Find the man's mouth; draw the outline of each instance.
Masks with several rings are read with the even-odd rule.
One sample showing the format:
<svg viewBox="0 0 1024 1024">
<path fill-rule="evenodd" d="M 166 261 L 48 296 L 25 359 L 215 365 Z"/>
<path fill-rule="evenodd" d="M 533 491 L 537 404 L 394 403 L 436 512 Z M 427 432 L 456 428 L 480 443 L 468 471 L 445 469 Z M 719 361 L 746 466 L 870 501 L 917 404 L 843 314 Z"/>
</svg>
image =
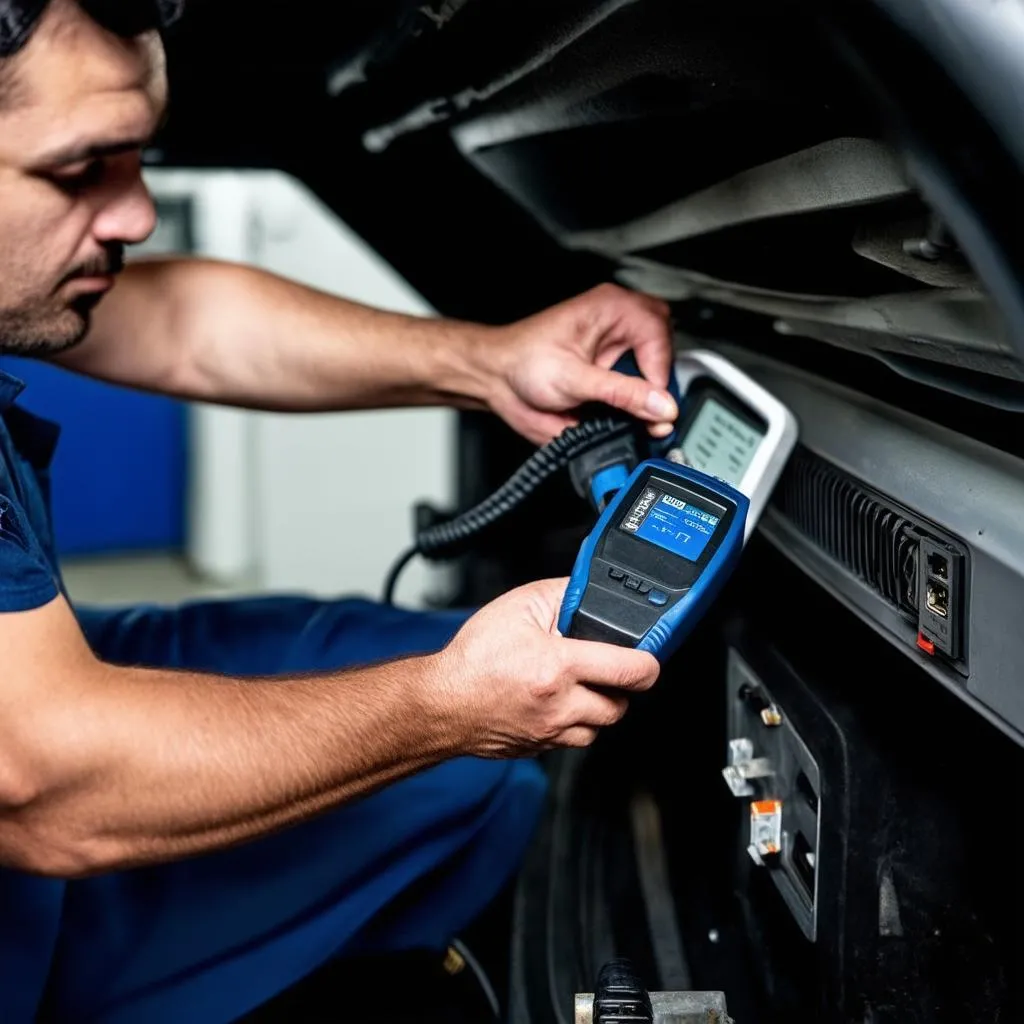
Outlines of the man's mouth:
<svg viewBox="0 0 1024 1024">
<path fill-rule="evenodd" d="M 115 282 L 114 274 L 99 274 L 87 276 L 75 276 L 65 282 L 64 289 L 78 295 L 106 292 L 112 288 Z"/>
<path fill-rule="evenodd" d="M 113 245 L 108 247 L 102 255 L 91 260 L 70 272 L 60 281 L 59 289 L 68 288 L 80 294 L 109 290 L 114 284 L 116 277 L 124 267 L 124 247 L 120 245 Z"/>
</svg>

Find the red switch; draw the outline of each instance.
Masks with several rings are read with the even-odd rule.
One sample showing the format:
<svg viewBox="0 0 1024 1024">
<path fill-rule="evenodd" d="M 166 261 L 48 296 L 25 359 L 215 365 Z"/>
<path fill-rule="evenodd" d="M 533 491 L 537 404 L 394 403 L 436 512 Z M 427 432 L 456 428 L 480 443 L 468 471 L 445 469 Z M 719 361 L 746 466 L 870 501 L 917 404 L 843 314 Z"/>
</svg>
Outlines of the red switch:
<svg viewBox="0 0 1024 1024">
<path fill-rule="evenodd" d="M 917 646 L 928 655 L 934 655 L 935 651 L 935 646 L 934 642 L 926 638 L 923 634 L 919 632 L 917 640 Z"/>
</svg>

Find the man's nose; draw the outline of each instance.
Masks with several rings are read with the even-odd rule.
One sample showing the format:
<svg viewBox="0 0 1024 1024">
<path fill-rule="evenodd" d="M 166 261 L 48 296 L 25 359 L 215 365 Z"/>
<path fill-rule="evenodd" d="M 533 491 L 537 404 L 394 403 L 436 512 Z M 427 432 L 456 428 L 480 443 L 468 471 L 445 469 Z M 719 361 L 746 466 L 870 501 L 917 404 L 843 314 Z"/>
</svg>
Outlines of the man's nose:
<svg viewBox="0 0 1024 1024">
<path fill-rule="evenodd" d="M 119 183 L 119 187 L 110 190 L 106 201 L 93 222 L 93 235 L 100 243 L 114 243 L 137 244 L 149 237 L 156 225 L 157 217 L 154 202 L 140 174 L 135 172 L 130 179 Z"/>
</svg>

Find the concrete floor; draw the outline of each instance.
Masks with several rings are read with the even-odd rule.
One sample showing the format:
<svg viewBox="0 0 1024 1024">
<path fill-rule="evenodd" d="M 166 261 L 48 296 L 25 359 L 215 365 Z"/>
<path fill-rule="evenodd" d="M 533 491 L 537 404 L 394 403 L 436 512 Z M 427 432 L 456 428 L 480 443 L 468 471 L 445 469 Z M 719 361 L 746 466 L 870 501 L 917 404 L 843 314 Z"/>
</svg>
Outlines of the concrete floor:
<svg viewBox="0 0 1024 1024">
<path fill-rule="evenodd" d="M 65 582 L 72 599 L 83 604 L 102 605 L 119 605 L 141 603 L 176 604 L 193 598 L 227 596 L 247 591 L 243 585 L 232 587 L 221 586 L 204 579 L 193 572 L 187 562 L 177 553 L 66 560 L 62 565 Z"/>
</svg>

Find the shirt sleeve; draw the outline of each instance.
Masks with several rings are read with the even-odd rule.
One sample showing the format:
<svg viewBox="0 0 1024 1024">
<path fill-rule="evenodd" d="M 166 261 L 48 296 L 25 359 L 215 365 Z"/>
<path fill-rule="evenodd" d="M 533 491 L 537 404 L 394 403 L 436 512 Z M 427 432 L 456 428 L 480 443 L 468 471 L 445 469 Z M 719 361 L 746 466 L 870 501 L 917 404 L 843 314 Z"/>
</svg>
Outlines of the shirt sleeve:
<svg viewBox="0 0 1024 1024">
<path fill-rule="evenodd" d="M 31 528 L 25 512 L 13 498 L 0 494 L 0 613 L 30 610 L 47 604 L 59 594 L 60 590 L 55 569 L 48 560 L 42 547 Z"/>
</svg>

